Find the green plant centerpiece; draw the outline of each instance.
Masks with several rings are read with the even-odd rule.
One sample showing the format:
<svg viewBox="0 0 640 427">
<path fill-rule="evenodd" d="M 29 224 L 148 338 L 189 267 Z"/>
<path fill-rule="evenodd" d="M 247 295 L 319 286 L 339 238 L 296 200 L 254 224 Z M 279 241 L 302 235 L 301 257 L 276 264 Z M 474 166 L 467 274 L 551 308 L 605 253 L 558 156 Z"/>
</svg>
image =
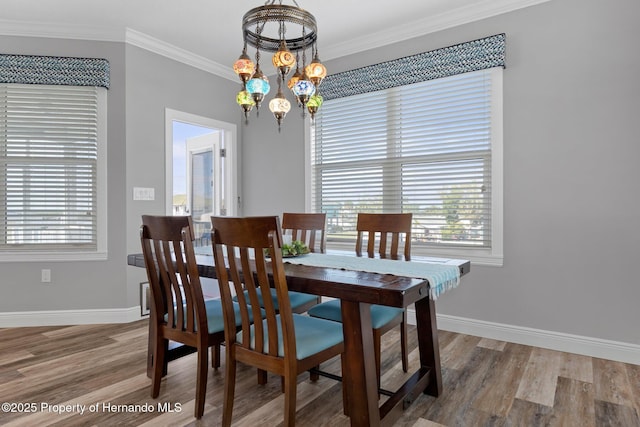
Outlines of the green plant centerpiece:
<svg viewBox="0 0 640 427">
<path fill-rule="evenodd" d="M 303 242 L 298 240 L 295 240 L 290 243 L 284 243 L 281 248 L 283 257 L 293 257 L 308 254 L 310 251 L 308 247 Z M 269 256 L 269 250 L 265 248 L 265 255 Z"/>
</svg>

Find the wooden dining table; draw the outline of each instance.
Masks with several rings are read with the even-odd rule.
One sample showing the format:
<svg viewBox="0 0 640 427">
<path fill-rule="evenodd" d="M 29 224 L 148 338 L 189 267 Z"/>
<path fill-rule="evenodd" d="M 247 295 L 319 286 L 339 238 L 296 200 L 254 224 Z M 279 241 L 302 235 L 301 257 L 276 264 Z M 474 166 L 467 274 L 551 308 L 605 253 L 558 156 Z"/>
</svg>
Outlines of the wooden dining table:
<svg viewBox="0 0 640 427">
<path fill-rule="evenodd" d="M 378 273 L 285 263 L 288 290 L 308 293 L 340 299 L 344 332 L 345 356 L 342 369 L 344 386 L 349 399 L 348 413 L 352 426 L 370 426 L 391 425 L 413 401 L 423 392 L 436 397 L 442 393 L 442 379 L 436 318 L 435 301 L 430 296 L 428 281 L 400 275 Z M 415 303 L 416 324 L 420 366 L 397 391 L 392 392 L 387 400 L 379 407 L 379 393 L 375 363 L 372 324 L 370 310 L 370 304 L 375 304 L 403 308 Z M 197 259 L 199 272 L 202 277 L 217 278 L 212 256 L 198 255 Z M 468 260 L 446 260 L 458 268 L 461 276 L 468 274 L 471 266 Z M 142 254 L 128 255 L 128 265 L 144 267 Z M 173 358 L 183 355 L 175 348 Z M 412 256 L 412 261 L 421 259 Z"/>
</svg>

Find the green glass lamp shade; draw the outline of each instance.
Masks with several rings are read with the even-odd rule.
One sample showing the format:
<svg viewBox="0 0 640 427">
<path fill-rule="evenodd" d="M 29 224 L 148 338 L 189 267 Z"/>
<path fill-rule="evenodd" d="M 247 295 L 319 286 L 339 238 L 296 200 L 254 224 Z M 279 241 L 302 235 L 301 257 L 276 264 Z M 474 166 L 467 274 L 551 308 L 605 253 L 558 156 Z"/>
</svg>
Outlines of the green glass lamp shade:
<svg viewBox="0 0 640 427">
<path fill-rule="evenodd" d="M 319 109 L 323 102 L 323 99 L 321 95 L 316 94 L 310 97 L 307 103 L 307 107 Z"/>
<path fill-rule="evenodd" d="M 253 99 L 251 95 L 251 93 L 246 90 L 242 90 L 238 92 L 236 99 L 237 104 L 244 108 L 244 106 L 249 106 L 253 107 L 255 105 L 255 101 Z"/>
</svg>

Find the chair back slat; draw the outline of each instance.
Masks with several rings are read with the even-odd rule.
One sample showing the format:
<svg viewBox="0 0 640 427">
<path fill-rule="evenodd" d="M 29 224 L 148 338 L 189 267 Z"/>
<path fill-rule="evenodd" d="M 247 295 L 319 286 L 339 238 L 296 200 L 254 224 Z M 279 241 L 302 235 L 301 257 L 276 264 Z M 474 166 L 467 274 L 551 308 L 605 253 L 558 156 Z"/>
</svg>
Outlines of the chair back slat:
<svg viewBox="0 0 640 427">
<path fill-rule="evenodd" d="M 260 290 L 261 295 L 263 295 L 263 308 L 267 313 L 266 318 L 267 329 L 266 334 L 259 334 L 256 337 L 256 348 L 263 348 L 263 340 L 261 339 L 259 344 L 258 338 L 268 337 L 267 353 L 276 357 L 278 351 L 277 328 L 277 322 L 276 317 L 277 313 L 273 299 L 271 297 L 271 289 L 269 277 L 268 278 L 267 262 L 264 251 L 256 251 L 255 256 L 255 275 L 257 279 L 257 285 L 255 291 Z M 264 297 L 266 294 L 268 297 Z"/>
<path fill-rule="evenodd" d="M 291 232 L 292 240 L 300 240 L 308 246 L 311 252 L 317 252 L 324 253 L 326 250 L 326 213 L 283 213 L 282 225 L 283 233 Z"/>
<path fill-rule="evenodd" d="M 246 218 L 212 217 L 212 242 L 217 275 L 221 293 L 225 323 L 225 340 L 228 345 L 238 344 L 255 352 L 274 356 L 278 356 L 278 335 L 277 330 L 279 321 L 282 330 L 285 346 L 294 345 L 292 316 L 281 253 L 281 230 L 278 217 L 250 217 Z M 241 335 L 242 343 L 237 342 L 238 336 L 235 332 L 236 323 L 232 299 L 235 292 L 242 319 Z M 271 286 L 275 287 L 278 300 L 278 311 L 273 300 L 271 290 Z M 264 318 L 263 322 L 256 321 L 251 327 L 249 320 L 249 313 L 256 319 Z M 225 254 L 229 272 L 224 271 Z M 295 357 L 295 346 L 288 351 Z M 261 305 L 258 296 L 258 289 L 262 301 Z"/>
<path fill-rule="evenodd" d="M 404 260 L 410 260 L 411 248 L 411 236 L 412 214 L 407 213 L 374 214 L 364 213 L 358 213 L 357 224 L 356 254 L 362 257 L 362 250 L 364 243 L 364 237 L 366 234 L 366 253 L 368 257 L 373 257 L 377 254 L 382 258 L 389 258 L 396 259 L 404 256 Z"/>
<path fill-rule="evenodd" d="M 158 216 L 142 215 L 141 241 L 152 298 L 152 308 L 155 312 L 154 318 L 158 325 L 165 328 L 196 334 L 198 329 L 208 331 L 205 305 L 193 247 L 193 237 L 191 217 L 181 216 Z"/>
</svg>

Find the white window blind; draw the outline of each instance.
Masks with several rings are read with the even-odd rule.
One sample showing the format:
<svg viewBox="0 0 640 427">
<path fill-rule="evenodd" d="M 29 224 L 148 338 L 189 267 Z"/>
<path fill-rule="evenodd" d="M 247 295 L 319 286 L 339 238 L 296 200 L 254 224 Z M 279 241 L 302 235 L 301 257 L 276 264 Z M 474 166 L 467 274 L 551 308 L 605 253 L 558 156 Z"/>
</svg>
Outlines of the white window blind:
<svg viewBox="0 0 640 427">
<path fill-rule="evenodd" d="M 67 86 L 0 84 L 0 209 L 0 251 L 38 250 L 95 251 L 98 246 L 98 178 L 99 92 L 106 89 L 89 86 Z"/>
<path fill-rule="evenodd" d="M 413 212 L 413 245 L 448 247 L 492 248 L 492 99 L 492 70 L 488 69 L 327 101 L 316 117 L 311 140 L 311 197 L 312 211 L 327 212 L 328 242 L 354 240 L 357 212 Z"/>
</svg>

